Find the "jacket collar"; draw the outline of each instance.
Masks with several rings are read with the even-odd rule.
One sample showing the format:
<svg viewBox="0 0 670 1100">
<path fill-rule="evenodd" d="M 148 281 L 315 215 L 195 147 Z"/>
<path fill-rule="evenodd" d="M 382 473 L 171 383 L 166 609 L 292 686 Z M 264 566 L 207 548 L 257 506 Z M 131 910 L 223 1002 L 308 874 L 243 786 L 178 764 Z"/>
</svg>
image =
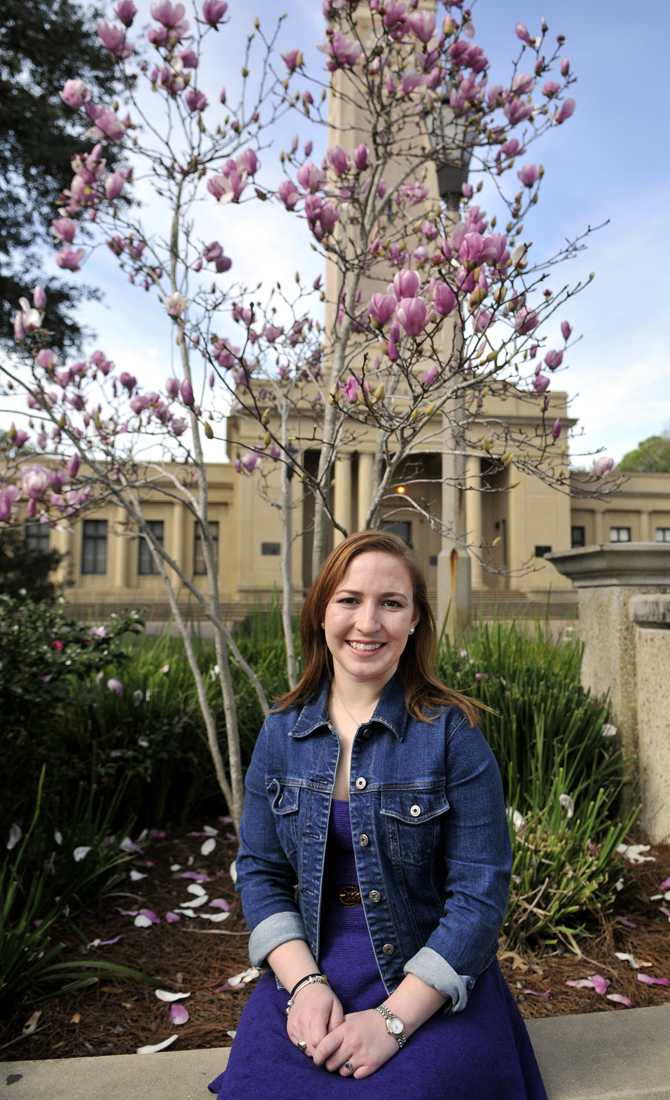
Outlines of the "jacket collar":
<svg viewBox="0 0 670 1100">
<path fill-rule="evenodd" d="M 397 673 L 385 685 L 369 724 L 379 724 L 390 730 L 399 742 L 404 739 L 408 718 L 404 690 Z M 294 726 L 290 731 L 289 735 L 294 738 L 301 738 L 329 725 L 328 702 L 331 680 L 324 678 L 317 692 L 303 707 Z"/>
</svg>

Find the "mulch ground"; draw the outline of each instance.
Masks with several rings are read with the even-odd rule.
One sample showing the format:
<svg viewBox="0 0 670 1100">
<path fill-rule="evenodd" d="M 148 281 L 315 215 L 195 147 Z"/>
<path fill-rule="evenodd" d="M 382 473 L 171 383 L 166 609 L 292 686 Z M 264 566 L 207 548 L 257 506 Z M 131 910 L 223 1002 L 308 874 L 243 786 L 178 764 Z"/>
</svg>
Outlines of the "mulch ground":
<svg viewBox="0 0 670 1100">
<path fill-rule="evenodd" d="M 83 942 L 63 930 L 72 957 L 99 958 L 137 968 L 156 979 L 146 986 L 114 978 L 101 980 L 96 987 L 41 1004 L 37 1020 L 34 1005 L 24 1004 L 11 1019 L 0 1022 L 0 1060 L 57 1058 L 128 1053 L 178 1034 L 172 1049 L 195 1049 L 230 1045 L 244 1004 L 253 988 L 253 981 L 230 986 L 228 980 L 248 970 L 248 935 L 229 871 L 237 845 L 226 819 L 218 819 L 216 845 L 208 855 L 200 853 L 207 834 L 197 826 L 167 835 L 151 835 L 142 841 L 142 852 L 134 855 L 125 884 L 101 901 L 97 911 L 78 920 Z M 636 1008 L 670 1003 L 670 986 L 642 984 L 637 973 L 670 979 L 670 901 L 658 896 L 660 884 L 670 876 L 670 846 L 652 846 L 646 854 L 655 860 L 636 864 L 620 859 L 625 885 L 618 895 L 614 915 L 581 944 L 582 958 L 562 947 L 551 952 L 517 955 L 500 948 L 499 962 L 524 1018 L 610 1010 L 627 1011 L 625 1006 L 590 988 L 570 988 L 565 981 L 600 975 L 610 982 L 607 992 L 627 996 Z M 189 1021 L 177 1026 L 170 1019 L 170 1005 L 156 998 L 155 988 L 191 994 L 180 1002 L 189 1012 Z M 199 886 L 219 908 L 204 904 L 174 923 L 166 923 L 165 913 L 199 896 L 188 889 Z M 156 912 L 161 921 L 146 928 L 135 927 L 133 912 L 145 908 Z M 219 923 L 200 918 L 199 913 L 221 913 L 229 902 L 229 916 Z M 639 967 L 617 958 L 615 952 L 632 954 Z M 637 834 L 631 842 L 644 843 L 646 838 Z"/>
</svg>

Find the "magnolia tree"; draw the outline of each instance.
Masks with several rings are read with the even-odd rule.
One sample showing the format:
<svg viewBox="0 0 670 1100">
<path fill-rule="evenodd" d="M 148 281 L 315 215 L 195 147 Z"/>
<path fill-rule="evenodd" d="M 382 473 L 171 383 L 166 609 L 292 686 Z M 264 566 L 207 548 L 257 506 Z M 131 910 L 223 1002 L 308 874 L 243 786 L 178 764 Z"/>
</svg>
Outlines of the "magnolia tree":
<svg viewBox="0 0 670 1100">
<path fill-rule="evenodd" d="M 222 618 L 217 553 L 208 522 L 206 440 L 221 437 L 231 408 L 254 419 L 258 441 L 234 458 L 239 476 L 263 479 L 278 465 L 282 471 L 284 614 L 290 683 L 297 674 L 291 627 L 290 555 L 294 485 L 314 498 L 313 558 L 316 571 L 325 551 L 335 459 L 363 430 L 376 440 L 375 473 L 366 526 L 377 526 L 401 466 L 439 435 L 462 451 L 472 444 L 485 393 L 507 386 L 536 406 L 541 428 L 531 437 L 504 423 L 488 423 L 485 451 L 568 491 L 561 422 L 547 419 L 552 380 L 565 365 L 573 334 L 563 309 L 583 283 L 546 285 L 556 266 L 582 249 L 585 233 L 554 256 L 533 258 L 524 221 L 539 199 L 544 169 L 527 154 L 532 142 L 568 121 L 576 105 L 568 93 L 574 81 L 560 35 L 552 44 L 545 23 L 535 33 L 518 23 L 516 56 L 506 83 L 490 83 L 488 57 L 476 42 L 471 14 L 456 2 L 434 12 L 414 0 L 324 0 L 324 51 L 329 78 L 307 75 L 301 50 L 277 51 L 278 26 L 269 37 L 257 21 L 248 36 L 239 89 L 206 94 L 199 81 L 208 51 L 229 29 L 227 0 L 186 5 L 163 0 L 152 3 L 150 27 L 138 32 L 134 0 L 118 0 L 112 16 L 98 25 L 99 38 L 116 60 L 124 89 L 123 103 L 96 102 L 74 71 L 61 92 L 76 125 L 90 141 L 90 152 L 73 161 L 73 179 L 52 222 L 58 266 L 75 273 L 87 263 L 91 231 L 109 248 L 132 283 L 158 298 L 172 332 L 178 366 L 155 390 L 98 350 L 74 363 L 60 361 L 43 326 L 45 295 L 40 288 L 20 303 L 14 322 L 17 353 L 4 371 L 6 391 L 26 396 L 30 417 L 5 435 L 0 522 L 61 523 L 110 501 L 122 509 L 128 531 L 145 538 L 163 581 L 196 683 L 217 776 L 234 820 L 239 821 L 243 790 L 230 658 L 240 663 L 253 682 L 264 710 L 268 704 L 254 671 L 245 664 Z M 297 274 L 294 287 L 241 286 L 223 242 L 202 237 L 200 204 L 218 205 L 233 220 L 246 203 L 277 205 L 277 217 L 296 218 L 331 271 L 324 287 Z M 147 524 L 143 502 L 158 495 L 182 502 L 200 529 L 206 575 L 201 589 Z M 227 736 L 227 766 L 220 751 L 214 717 L 178 598 L 181 585 L 213 625 Z M 470 178 L 442 200 L 435 185 L 435 166 L 468 165 Z M 133 197 L 148 183 L 168 232 L 153 231 Z M 271 151 L 276 127 L 295 112 L 303 132 L 286 150 Z M 314 158 L 314 144 L 329 124 L 326 113 L 330 89 L 330 142 L 324 159 Z M 479 197 L 485 185 L 504 218 L 486 213 Z M 427 516 L 454 535 L 453 516 Z M 304 461 L 306 447 L 320 450 L 316 470 Z M 597 460 L 595 481 L 611 470 L 611 459 Z M 334 133 L 335 119 L 356 119 L 355 125 Z"/>
</svg>

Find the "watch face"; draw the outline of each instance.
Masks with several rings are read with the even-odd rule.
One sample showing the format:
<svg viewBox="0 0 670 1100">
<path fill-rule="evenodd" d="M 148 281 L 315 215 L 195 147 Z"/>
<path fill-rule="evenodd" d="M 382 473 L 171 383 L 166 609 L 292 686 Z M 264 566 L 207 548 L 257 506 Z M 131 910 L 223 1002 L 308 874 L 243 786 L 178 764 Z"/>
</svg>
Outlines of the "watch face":
<svg viewBox="0 0 670 1100">
<path fill-rule="evenodd" d="M 404 1025 L 402 1021 L 397 1017 L 392 1017 L 389 1021 L 389 1028 L 394 1035 L 399 1035 L 404 1029 Z"/>
</svg>

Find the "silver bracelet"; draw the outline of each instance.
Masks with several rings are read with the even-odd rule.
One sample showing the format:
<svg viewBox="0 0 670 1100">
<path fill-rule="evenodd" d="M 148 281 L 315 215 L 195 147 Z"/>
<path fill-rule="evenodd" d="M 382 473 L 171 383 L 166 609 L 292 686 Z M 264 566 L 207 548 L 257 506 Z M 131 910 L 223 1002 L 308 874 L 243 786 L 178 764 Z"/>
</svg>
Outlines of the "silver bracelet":
<svg viewBox="0 0 670 1100">
<path fill-rule="evenodd" d="M 293 996 L 289 998 L 286 1007 L 286 1015 L 288 1016 L 290 1010 L 293 1006 L 296 996 L 300 989 L 308 985 L 317 983 L 322 984 L 329 984 L 328 977 L 324 974 L 314 974 L 316 975 L 311 975 L 303 980 L 294 991 Z"/>
</svg>

